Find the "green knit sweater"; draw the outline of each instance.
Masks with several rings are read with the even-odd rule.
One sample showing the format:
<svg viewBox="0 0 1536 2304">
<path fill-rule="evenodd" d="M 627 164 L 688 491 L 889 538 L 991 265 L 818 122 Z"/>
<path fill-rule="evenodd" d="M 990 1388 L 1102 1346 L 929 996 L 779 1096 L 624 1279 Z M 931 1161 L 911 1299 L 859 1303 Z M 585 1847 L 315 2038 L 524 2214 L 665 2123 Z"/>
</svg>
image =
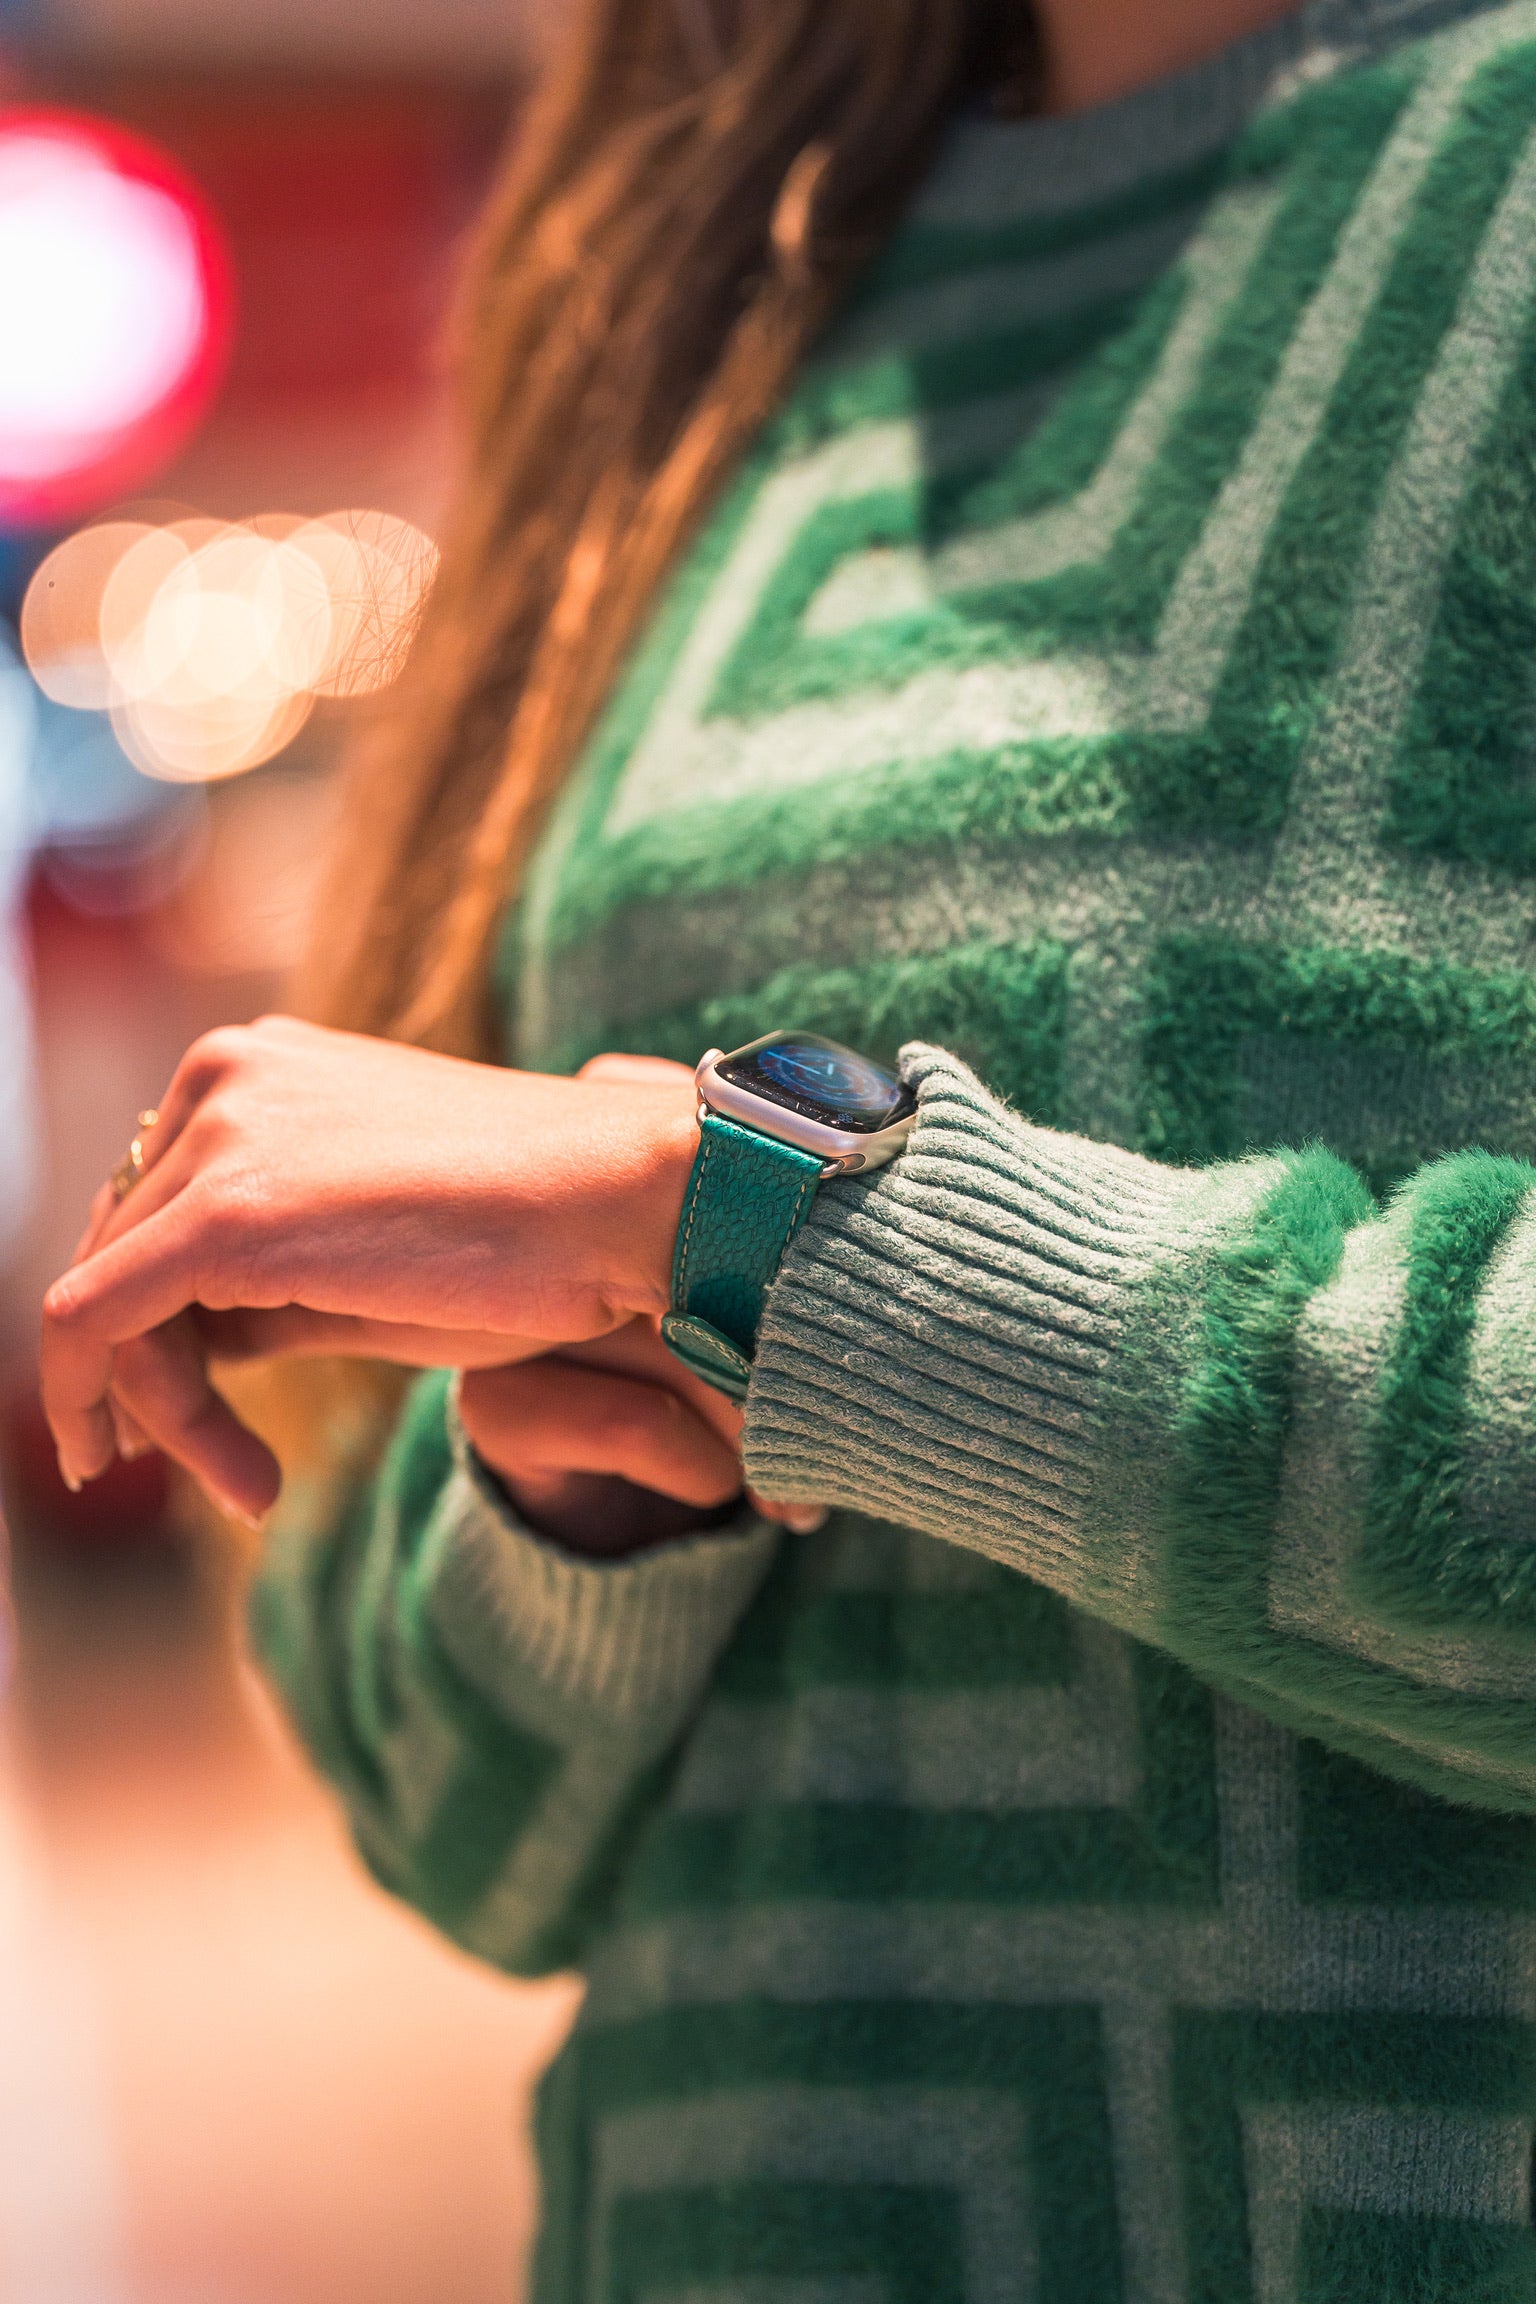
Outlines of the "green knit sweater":
<svg viewBox="0 0 1536 2304">
<path fill-rule="evenodd" d="M 520 1973 L 581 1966 L 586 2012 L 543 2094 L 543 2304 L 1534 2304 L 1536 2233 L 1536 1127 L 1536 0 L 1502 9 L 1334 0 L 1115 110 L 1063 123 L 962 122 L 910 217 L 669 592 L 553 827 L 507 940 L 508 1040 L 522 1062 L 561 1068 L 607 1046 L 684 1056 L 789 1024 L 902 1057 L 922 1099 L 910 1150 L 881 1176 L 826 1187 L 772 1292 L 745 1427 L 753 1483 L 840 1508 L 813 1539 L 741 1525 L 614 1565 L 573 1558 L 519 1528 L 461 1440 L 446 1376 L 419 1387 L 380 1480 L 340 1528 L 289 1528 L 257 1600 L 261 1642 L 378 1875 L 468 1946 Z"/>
</svg>

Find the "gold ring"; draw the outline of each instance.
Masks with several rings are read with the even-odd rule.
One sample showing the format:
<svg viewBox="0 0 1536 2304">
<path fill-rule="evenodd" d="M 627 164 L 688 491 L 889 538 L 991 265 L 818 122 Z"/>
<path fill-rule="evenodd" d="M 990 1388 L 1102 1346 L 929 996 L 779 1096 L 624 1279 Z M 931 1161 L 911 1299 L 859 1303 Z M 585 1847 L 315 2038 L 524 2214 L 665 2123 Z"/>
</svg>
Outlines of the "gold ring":
<svg viewBox="0 0 1536 2304">
<path fill-rule="evenodd" d="M 112 1174 L 111 1184 L 115 1202 L 121 1202 L 142 1179 L 147 1167 L 144 1133 L 157 1124 L 159 1116 L 157 1109 L 148 1109 L 138 1115 L 138 1133 L 133 1138 L 125 1155 Z"/>
</svg>

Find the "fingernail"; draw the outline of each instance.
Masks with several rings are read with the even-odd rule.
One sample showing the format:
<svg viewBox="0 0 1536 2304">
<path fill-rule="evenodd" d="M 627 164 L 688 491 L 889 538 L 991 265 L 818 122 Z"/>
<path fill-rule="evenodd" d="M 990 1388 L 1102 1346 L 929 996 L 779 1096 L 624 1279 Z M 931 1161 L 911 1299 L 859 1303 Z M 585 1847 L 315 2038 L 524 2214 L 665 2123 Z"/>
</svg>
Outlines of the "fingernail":
<svg viewBox="0 0 1536 2304">
<path fill-rule="evenodd" d="M 786 1511 L 784 1517 L 785 1524 L 794 1534 L 808 1536 L 819 1531 L 827 1522 L 831 1514 L 826 1507 L 808 1506 Z"/>
<path fill-rule="evenodd" d="M 143 1440 L 119 1440 L 118 1452 L 124 1462 L 133 1463 L 151 1452 L 151 1443 Z"/>
<path fill-rule="evenodd" d="M 66 1487 L 70 1493 L 77 1494 L 82 1491 L 84 1483 L 80 1477 L 67 1471 L 63 1471 L 61 1466 L 61 1473 Z"/>
</svg>

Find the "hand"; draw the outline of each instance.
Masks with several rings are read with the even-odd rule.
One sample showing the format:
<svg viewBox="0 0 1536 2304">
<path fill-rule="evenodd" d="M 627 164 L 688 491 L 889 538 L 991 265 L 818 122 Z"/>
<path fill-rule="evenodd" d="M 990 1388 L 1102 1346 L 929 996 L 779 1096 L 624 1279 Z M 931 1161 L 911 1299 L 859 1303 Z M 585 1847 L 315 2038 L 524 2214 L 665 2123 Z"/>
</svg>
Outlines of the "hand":
<svg viewBox="0 0 1536 2304">
<path fill-rule="evenodd" d="M 114 1360 L 131 1423 L 154 1383 L 181 1403 L 151 1434 L 228 1503 L 254 1517 L 276 1496 L 276 1464 L 207 1384 L 203 1313 L 309 1315 L 361 1324 L 349 1331 L 372 1351 L 379 1326 L 494 1340 L 497 1359 L 597 1337 L 666 1307 L 675 1228 L 697 1140 L 692 1080 L 684 1069 L 622 1059 L 576 1080 L 507 1071 L 279 1018 L 206 1036 L 182 1060 L 149 1138 L 147 1175 L 120 1205 L 98 1204 L 84 1255 L 48 1293 L 43 1336 L 43 1391 L 65 1478 L 75 1483 L 104 1469 L 115 1451 Z"/>
<path fill-rule="evenodd" d="M 461 1368 L 460 1413 L 469 1439 L 528 1523 L 576 1551 L 620 1554 L 704 1526 L 742 1494 L 741 1410 L 688 1371 L 663 1345 L 656 1321 L 640 1318 L 604 1338 L 551 1353 L 537 1341 L 370 1323 L 286 1307 L 275 1312 L 188 1313 L 163 1333 L 153 1353 L 138 1339 L 118 1350 L 110 1402 L 120 1451 L 130 1457 L 156 1445 L 185 1462 L 187 1433 L 216 1401 L 208 1365 L 311 1355 L 366 1357 L 416 1367 Z M 827 1516 L 820 1507 L 778 1503 L 752 1494 L 749 1501 L 762 1516 L 807 1534 Z M 214 1501 L 243 1513 L 224 1493 Z"/>
<path fill-rule="evenodd" d="M 266 1445 L 235 1418 L 213 1381 L 211 1368 L 283 1357 L 361 1358 L 414 1368 L 499 1366 L 548 1351 L 543 1341 L 364 1320 L 287 1306 L 276 1310 L 211 1312 L 196 1306 L 143 1337 L 130 1339 L 116 1349 L 108 1403 L 118 1453 L 130 1461 L 155 1447 L 192 1473 L 220 1508 L 254 1526 L 276 1495 L 280 1478 L 278 1463 Z"/>
<path fill-rule="evenodd" d="M 655 1322 L 640 1319 L 609 1337 L 507 1368 L 489 1368 L 464 1375 L 460 1388 L 460 1419 L 479 1457 L 495 1474 L 524 1520 L 572 1550 L 597 1555 L 622 1555 L 712 1524 L 742 1495 L 741 1410 L 684 1368 L 662 1343 Z M 813 1531 L 827 1516 L 820 1508 L 777 1504 L 752 1495 L 754 1509 L 802 1534 Z"/>
</svg>

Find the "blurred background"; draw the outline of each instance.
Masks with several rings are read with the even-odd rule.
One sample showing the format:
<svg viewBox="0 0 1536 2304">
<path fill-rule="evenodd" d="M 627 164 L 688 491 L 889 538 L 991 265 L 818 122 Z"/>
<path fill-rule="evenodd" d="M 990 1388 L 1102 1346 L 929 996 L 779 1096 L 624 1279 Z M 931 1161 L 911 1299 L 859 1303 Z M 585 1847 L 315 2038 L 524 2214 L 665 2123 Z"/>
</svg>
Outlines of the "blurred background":
<svg viewBox="0 0 1536 2304">
<path fill-rule="evenodd" d="M 0 2304 L 304 2304 L 516 2297 L 533 2200 L 522 2130 L 528 2089 L 572 2012 L 568 1987 L 517 1988 L 459 1959 L 366 1883 L 331 1807 L 239 1658 L 237 1574 L 149 1459 L 71 1498 L 58 1483 L 35 1398 L 39 1295 L 68 1255 L 90 1196 L 197 1031 L 269 1007 L 307 925 L 339 751 L 362 714 L 381 712 L 432 567 L 451 446 L 439 347 L 457 245 L 510 133 L 554 0 L 0 0 L 0 1384 L 0 1461 L 10 1560 L 0 1624 Z"/>
</svg>

